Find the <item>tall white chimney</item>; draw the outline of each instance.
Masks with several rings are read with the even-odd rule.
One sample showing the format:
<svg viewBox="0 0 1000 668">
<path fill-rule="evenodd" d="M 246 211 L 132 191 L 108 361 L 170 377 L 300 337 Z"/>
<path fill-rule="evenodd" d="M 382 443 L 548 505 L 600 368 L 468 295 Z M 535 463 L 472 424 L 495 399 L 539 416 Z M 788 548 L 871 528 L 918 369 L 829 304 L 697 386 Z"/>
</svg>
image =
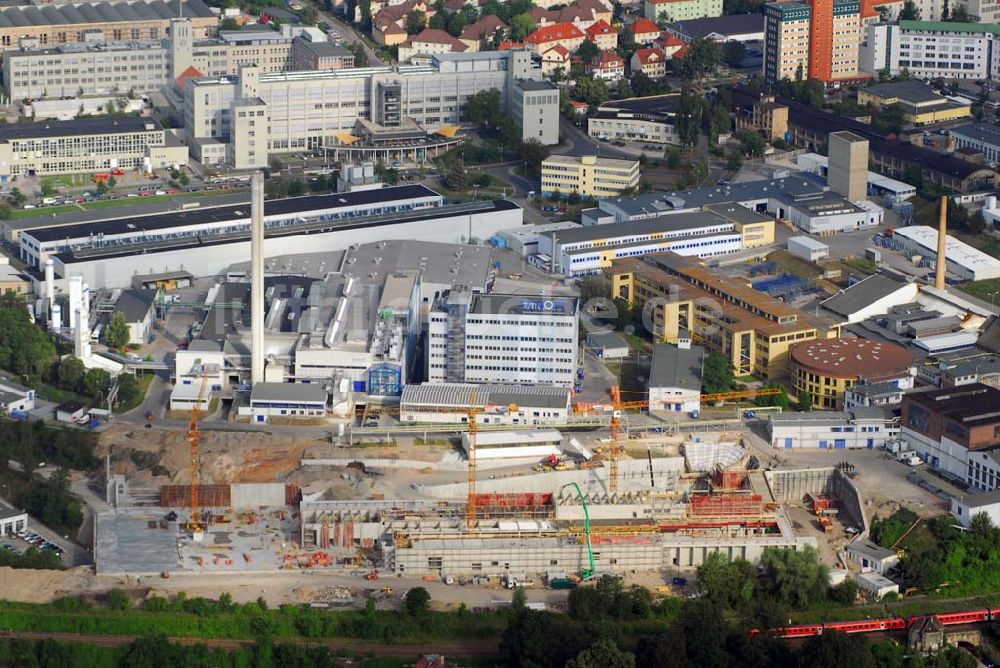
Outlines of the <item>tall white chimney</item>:
<svg viewBox="0 0 1000 668">
<path fill-rule="evenodd" d="M 253 384 L 263 382 L 264 378 L 264 263 L 263 258 L 264 230 L 264 185 L 262 172 L 256 170 L 251 177 L 251 379 Z"/>
<path fill-rule="evenodd" d="M 45 264 L 45 296 L 48 303 L 47 305 L 50 309 L 54 301 L 54 262 L 51 258 L 47 258 Z"/>
<path fill-rule="evenodd" d="M 71 276 L 68 281 L 69 287 L 68 322 L 69 328 L 75 330 L 78 322 L 77 317 L 83 306 L 83 281 L 82 276 Z"/>
</svg>

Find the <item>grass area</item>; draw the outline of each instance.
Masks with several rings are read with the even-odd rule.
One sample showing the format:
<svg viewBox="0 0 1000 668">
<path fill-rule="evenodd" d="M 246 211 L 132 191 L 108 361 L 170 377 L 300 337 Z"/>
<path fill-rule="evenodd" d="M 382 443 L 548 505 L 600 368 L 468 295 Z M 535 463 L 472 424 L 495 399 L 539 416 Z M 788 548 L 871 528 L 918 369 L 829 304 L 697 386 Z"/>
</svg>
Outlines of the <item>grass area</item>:
<svg viewBox="0 0 1000 668">
<path fill-rule="evenodd" d="M 869 259 L 861 257 L 856 257 L 852 258 L 843 258 L 842 263 L 860 271 L 870 274 L 875 274 L 878 268 L 876 263 Z"/>
<path fill-rule="evenodd" d="M 1000 593 L 964 598 L 943 598 L 924 596 L 912 597 L 908 599 L 858 606 L 820 608 L 808 611 L 790 613 L 789 616 L 794 624 L 821 622 L 846 621 L 858 619 L 890 617 L 895 616 L 908 617 L 919 615 L 979 609 L 1000 606 Z"/>
<path fill-rule="evenodd" d="M 982 300 L 986 302 L 995 302 L 1000 295 L 1000 279 L 987 279 L 963 284 L 958 286 L 958 289 Z"/>
<path fill-rule="evenodd" d="M 82 187 L 93 184 L 93 176 L 89 173 L 77 173 L 75 174 L 51 175 L 42 177 L 41 182 L 42 186 L 49 185 L 55 188 Z"/>
<path fill-rule="evenodd" d="M 40 381 L 33 383 L 37 396 L 43 399 L 56 403 L 61 403 L 72 400 L 90 404 L 93 402 L 90 398 L 72 391 L 63 389 Z"/>
<path fill-rule="evenodd" d="M 183 198 L 185 199 L 232 194 L 234 190 L 218 190 L 213 191 L 172 195 L 155 195 L 139 198 L 131 198 L 121 197 L 115 200 L 100 200 L 79 205 L 68 205 L 30 209 L 20 209 L 12 211 L 11 219 L 22 219 L 47 216 L 84 210 L 85 211 L 106 209 L 133 205 L 162 203 Z"/>
<path fill-rule="evenodd" d="M 122 403 L 113 408 L 115 413 L 125 413 L 141 405 L 144 400 L 154 376 L 152 373 L 145 373 L 137 376 L 139 384 L 139 391 L 136 402 Z"/>
</svg>

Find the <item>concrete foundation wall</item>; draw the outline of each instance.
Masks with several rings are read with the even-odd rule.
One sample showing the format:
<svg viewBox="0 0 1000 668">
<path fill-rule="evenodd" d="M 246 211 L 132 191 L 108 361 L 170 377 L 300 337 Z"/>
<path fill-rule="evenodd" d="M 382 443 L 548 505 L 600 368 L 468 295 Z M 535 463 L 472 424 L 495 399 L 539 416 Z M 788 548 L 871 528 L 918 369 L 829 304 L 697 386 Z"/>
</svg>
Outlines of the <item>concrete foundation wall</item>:
<svg viewBox="0 0 1000 668">
<path fill-rule="evenodd" d="M 801 502 L 806 494 L 828 494 L 830 490 L 830 482 L 835 470 L 832 466 L 823 468 L 782 471 L 765 471 L 765 476 L 777 501 Z"/>
<path fill-rule="evenodd" d="M 231 484 L 232 507 L 236 509 L 243 508 L 256 508 L 260 506 L 285 506 L 285 485 L 281 483 L 257 483 L 253 484 Z"/>
</svg>

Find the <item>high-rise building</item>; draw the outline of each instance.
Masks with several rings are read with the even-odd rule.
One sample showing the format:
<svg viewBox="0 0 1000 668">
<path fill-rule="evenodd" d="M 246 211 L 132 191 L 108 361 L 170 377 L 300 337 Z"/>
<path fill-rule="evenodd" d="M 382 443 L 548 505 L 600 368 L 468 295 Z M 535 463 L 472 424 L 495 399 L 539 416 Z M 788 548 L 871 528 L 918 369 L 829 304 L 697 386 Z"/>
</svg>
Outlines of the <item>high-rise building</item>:
<svg viewBox="0 0 1000 668">
<path fill-rule="evenodd" d="M 866 18 L 860 0 L 793 0 L 789 2 L 769 3 L 765 5 L 765 33 L 764 66 L 765 81 L 771 85 L 783 79 L 814 78 L 828 84 L 859 78 L 858 59 L 863 32 L 862 25 Z"/>
<path fill-rule="evenodd" d="M 1000 25 L 993 23 L 966 23 L 923 21 L 899 21 L 897 25 L 878 23 L 868 25 L 861 53 L 861 71 L 873 75 L 884 71 L 895 77 L 905 70 L 915 79 L 985 79 L 996 78 L 1000 72 Z"/>
<path fill-rule="evenodd" d="M 829 164 L 828 181 L 832 190 L 852 202 L 865 199 L 867 191 L 869 141 L 848 131 L 830 132 L 828 140 Z"/>
</svg>

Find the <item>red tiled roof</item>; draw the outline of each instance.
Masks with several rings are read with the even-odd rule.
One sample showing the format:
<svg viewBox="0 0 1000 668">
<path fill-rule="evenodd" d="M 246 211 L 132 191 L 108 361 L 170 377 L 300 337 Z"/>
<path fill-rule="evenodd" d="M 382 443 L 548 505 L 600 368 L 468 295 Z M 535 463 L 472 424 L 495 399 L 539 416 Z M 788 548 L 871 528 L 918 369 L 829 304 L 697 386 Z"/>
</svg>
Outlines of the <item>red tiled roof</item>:
<svg viewBox="0 0 1000 668">
<path fill-rule="evenodd" d="M 605 69 L 615 67 L 624 67 L 624 61 L 616 52 L 609 50 L 600 53 L 592 62 L 592 67 L 596 69 Z"/>
<path fill-rule="evenodd" d="M 599 35 L 616 34 L 618 32 L 603 19 L 601 19 L 593 24 L 586 30 L 586 34 L 592 38 Z"/>
<path fill-rule="evenodd" d="M 659 27 L 649 19 L 642 17 L 634 22 L 631 27 L 631 31 L 633 35 L 643 35 L 655 33 L 658 34 L 661 32 Z"/>
<path fill-rule="evenodd" d="M 686 43 L 674 34 L 666 34 L 657 41 L 664 46 L 673 46 L 682 47 L 686 45 Z"/>
<path fill-rule="evenodd" d="M 202 72 L 193 66 L 190 66 L 182 72 L 176 79 L 177 87 L 183 88 L 185 85 L 187 80 L 191 78 L 200 78 L 205 76 Z"/>
<path fill-rule="evenodd" d="M 667 59 L 664 53 L 661 49 L 655 48 L 640 48 L 635 53 L 636 56 L 641 64 L 645 65 L 651 62 L 663 62 Z"/>
<path fill-rule="evenodd" d="M 526 43 L 541 44 L 549 42 L 573 39 L 580 39 L 586 36 L 573 23 L 559 23 L 540 28 L 525 38 Z"/>
<path fill-rule="evenodd" d="M 557 45 L 545 51 L 545 54 L 547 54 L 554 51 L 565 59 L 565 58 L 569 56 L 569 50 L 561 44 L 557 44 Z"/>
<path fill-rule="evenodd" d="M 522 42 L 515 42 L 507 40 L 502 40 L 499 45 L 499 50 L 502 51 L 524 48 L 525 44 Z"/>
<path fill-rule="evenodd" d="M 486 15 L 474 23 L 467 26 L 460 35 L 460 39 L 467 40 L 481 40 L 499 29 L 507 27 L 501 19 L 493 15 Z"/>
<path fill-rule="evenodd" d="M 468 49 L 466 45 L 443 30 L 437 29 L 426 28 L 418 34 L 410 38 L 410 43 L 418 43 L 443 44 L 451 46 L 453 51 L 464 51 Z"/>
<path fill-rule="evenodd" d="M 585 102 L 571 99 L 569 103 L 571 107 L 579 109 L 582 108 L 589 108 L 589 104 Z"/>
</svg>

